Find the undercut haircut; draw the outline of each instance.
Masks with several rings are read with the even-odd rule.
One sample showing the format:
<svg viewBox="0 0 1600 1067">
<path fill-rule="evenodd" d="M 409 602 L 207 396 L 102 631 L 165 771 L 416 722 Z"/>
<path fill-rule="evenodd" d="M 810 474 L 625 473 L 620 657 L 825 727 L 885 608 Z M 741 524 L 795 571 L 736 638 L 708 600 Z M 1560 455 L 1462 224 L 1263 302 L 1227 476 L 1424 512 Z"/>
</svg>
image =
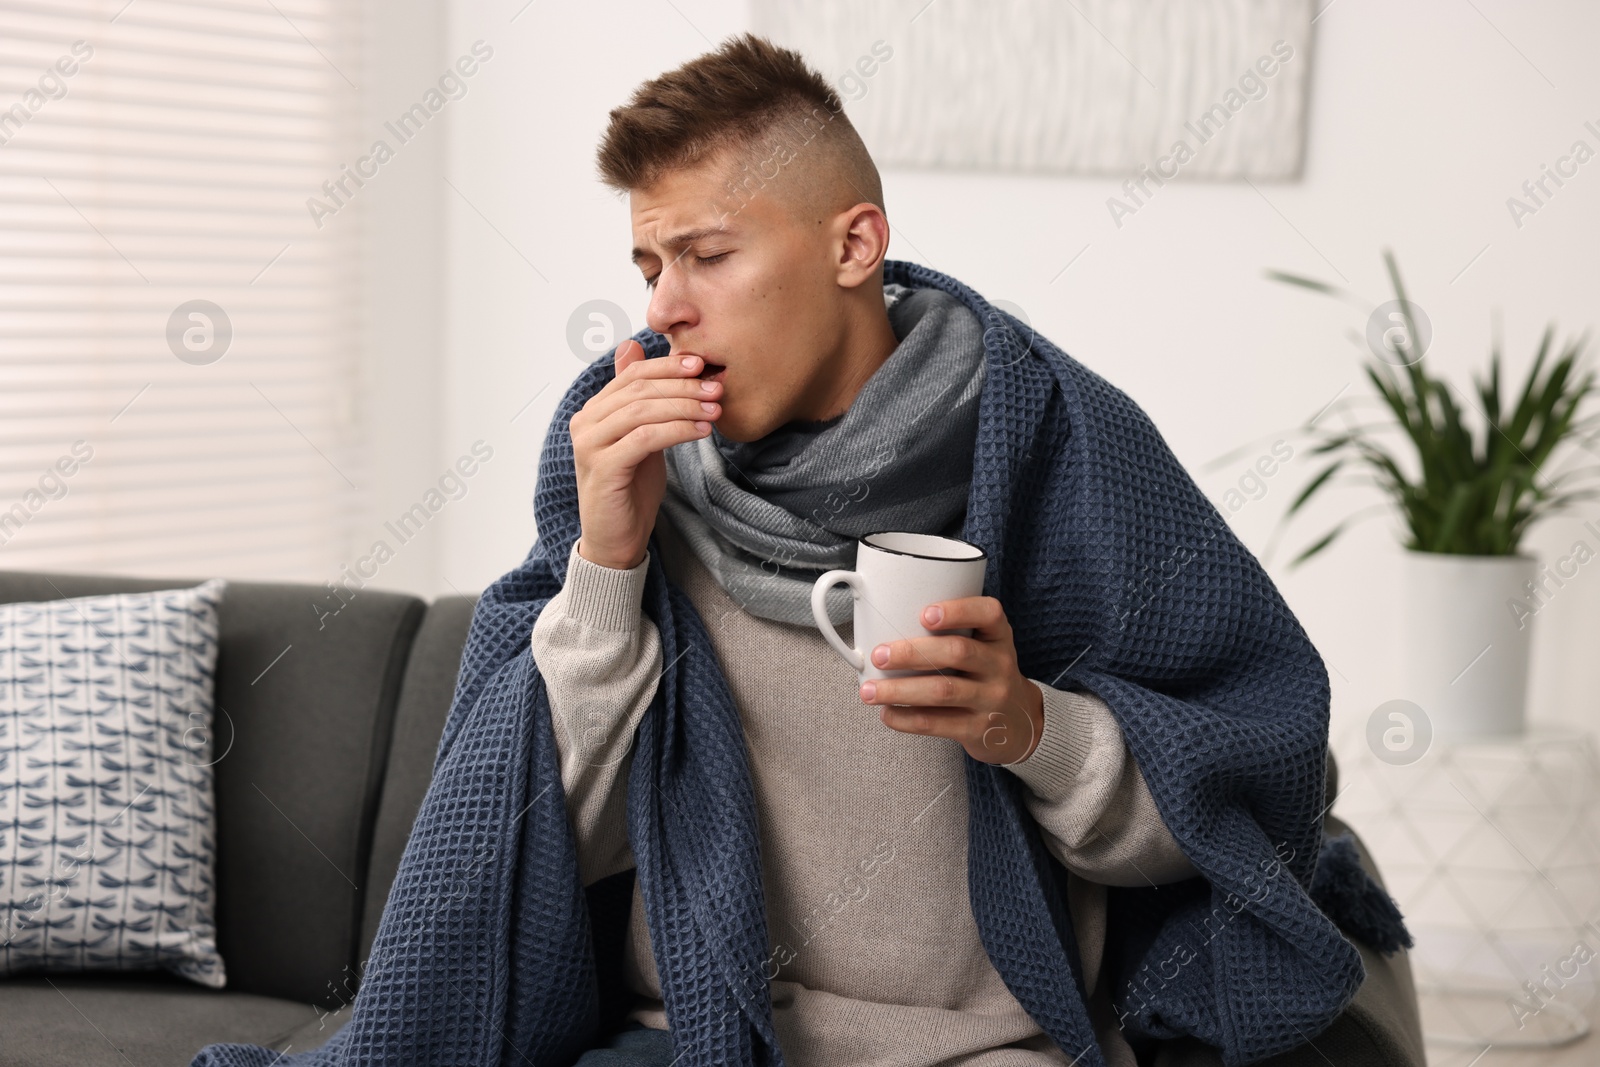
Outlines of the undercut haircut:
<svg viewBox="0 0 1600 1067">
<path fill-rule="evenodd" d="M 878 169 L 846 114 L 837 91 L 795 51 L 777 46 L 762 37 L 749 33 L 727 39 L 717 48 L 638 86 L 628 104 L 611 110 L 609 124 L 598 150 L 597 169 L 602 182 L 621 193 L 651 188 L 664 174 L 710 162 L 722 167 L 720 186 L 732 210 L 775 182 L 781 187 L 780 198 L 797 221 L 819 220 L 864 201 L 876 205 L 887 217 Z"/>
</svg>

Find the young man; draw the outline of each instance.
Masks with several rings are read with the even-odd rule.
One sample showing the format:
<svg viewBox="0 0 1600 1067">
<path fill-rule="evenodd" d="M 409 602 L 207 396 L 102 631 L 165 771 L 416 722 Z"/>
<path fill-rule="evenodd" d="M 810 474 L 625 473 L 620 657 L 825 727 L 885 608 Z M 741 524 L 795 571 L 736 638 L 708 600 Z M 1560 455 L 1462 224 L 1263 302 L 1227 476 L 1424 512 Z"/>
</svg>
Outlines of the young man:
<svg viewBox="0 0 1600 1067">
<path fill-rule="evenodd" d="M 532 633 L 532 654 L 547 687 L 584 885 L 634 867 L 625 817 L 633 735 L 655 695 L 664 665 L 657 628 L 641 609 L 652 531 L 661 536 L 666 576 L 685 590 L 708 627 L 743 723 L 756 791 L 768 928 L 774 943 L 773 1018 L 788 1064 L 1014 1067 L 1072 1062 L 1026 1012 L 988 959 L 969 906 L 964 755 L 1004 767 L 1027 784 L 1027 806 L 1070 878 L 1068 897 L 1101 1047 L 1112 1064 L 1133 1066 L 1100 977 L 1107 885 L 1149 886 L 1198 876 L 1163 823 L 1109 707 L 1091 693 L 1058 689 L 1021 673 L 1004 603 L 982 596 L 931 605 L 930 629 L 973 628 L 975 634 L 908 638 L 871 650 L 879 666 L 938 672 L 861 685 L 811 621 L 810 584 L 828 565 L 850 566 L 855 538 L 881 528 L 959 535 L 966 509 L 983 373 L 984 323 L 949 293 L 883 283 L 890 233 L 877 169 L 828 85 L 795 54 L 749 35 L 642 86 L 629 106 L 614 110 L 599 156 L 602 179 L 629 196 L 634 260 L 650 290 L 648 327 L 672 340 L 670 357 L 647 360 L 634 340 L 616 348 L 615 375 L 570 421 L 581 525 L 561 592 L 545 606 Z M 642 894 L 636 894 L 629 932 L 630 1028 L 668 1029 Z M 883 457 L 850 485 L 852 450 Z M 637 1062 L 671 1062 L 664 1033 L 651 1060 L 648 1044 Z M 652 1038 L 628 1032 L 613 1057 Z"/>
<path fill-rule="evenodd" d="M 722 589 L 716 574 L 775 576 L 793 560 L 741 546 L 807 533 L 832 550 L 876 529 L 958 534 L 965 513 L 982 370 L 982 323 L 957 299 L 933 289 L 886 294 L 882 271 L 890 236 L 877 169 L 825 83 L 794 54 L 749 36 L 642 87 L 630 106 L 615 110 L 599 156 L 603 179 L 629 195 L 635 261 L 651 291 L 648 326 L 672 340 L 672 356 L 647 361 L 636 341 L 617 347 L 616 376 L 571 419 L 582 534 L 572 547 L 565 585 L 533 625 L 533 656 L 547 685 L 584 884 L 633 867 L 625 817 L 631 741 L 662 674 L 661 640 L 641 609 L 651 532 L 668 534 L 667 576 L 685 589 L 709 628 L 744 722 L 756 786 L 769 932 L 788 952 L 773 980 L 773 1018 L 789 1064 L 1067 1064 L 1070 1060 L 1021 1008 L 985 955 L 966 897 L 966 799 L 961 754 L 1008 768 L 1029 785 L 1029 808 L 1073 878 L 1070 899 L 1103 1044 L 1115 1064 L 1134 1064 L 1097 978 L 1107 885 L 1155 885 L 1196 875 L 1161 820 L 1109 709 L 1094 697 L 1021 676 L 1004 605 L 990 596 L 947 601 L 931 629 L 974 628 L 974 637 L 915 637 L 872 650 L 879 665 L 940 672 L 861 685 L 811 621 L 810 584 L 819 573 Z M 630 945 L 638 1025 L 667 1030 L 641 894 L 635 889 Z M 858 442 L 889 457 L 835 509 L 826 500 L 844 489 L 828 451 Z M 878 374 L 893 374 L 868 411 L 852 406 Z M 678 489 L 663 525 L 669 467 L 696 486 Z M 766 497 L 735 484 L 742 477 L 778 489 Z M 693 509 L 714 485 L 707 515 Z"/>
</svg>

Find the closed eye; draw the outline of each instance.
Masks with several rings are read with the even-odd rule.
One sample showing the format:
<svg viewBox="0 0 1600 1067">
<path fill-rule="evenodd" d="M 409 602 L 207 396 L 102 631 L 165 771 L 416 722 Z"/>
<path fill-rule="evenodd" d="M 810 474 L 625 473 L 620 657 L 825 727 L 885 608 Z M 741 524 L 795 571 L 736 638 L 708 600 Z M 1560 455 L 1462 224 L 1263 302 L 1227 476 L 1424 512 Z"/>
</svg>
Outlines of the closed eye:
<svg viewBox="0 0 1600 1067">
<path fill-rule="evenodd" d="M 722 260 L 732 253 L 723 253 L 705 257 L 695 257 L 699 263 L 712 264 Z M 656 282 L 656 277 L 645 278 L 645 284 L 648 289 L 654 289 Z"/>
</svg>

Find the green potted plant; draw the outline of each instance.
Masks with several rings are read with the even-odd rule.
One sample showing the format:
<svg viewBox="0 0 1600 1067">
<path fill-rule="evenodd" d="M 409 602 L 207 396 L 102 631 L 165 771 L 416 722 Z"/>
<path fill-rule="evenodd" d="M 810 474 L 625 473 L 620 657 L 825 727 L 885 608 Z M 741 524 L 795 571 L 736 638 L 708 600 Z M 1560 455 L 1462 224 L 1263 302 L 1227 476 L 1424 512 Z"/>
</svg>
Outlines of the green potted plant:
<svg viewBox="0 0 1600 1067">
<path fill-rule="evenodd" d="M 1367 310 L 1365 375 L 1378 395 L 1341 398 L 1294 431 L 1313 439 L 1310 455 L 1326 457 L 1279 519 L 1279 529 L 1321 491 L 1341 482 L 1341 472 L 1366 473 L 1388 496 L 1378 510 L 1399 513 L 1404 525 L 1404 621 L 1408 686 L 1441 737 L 1463 738 L 1507 735 L 1523 732 L 1532 617 L 1600 546 L 1600 524 L 1586 523 L 1587 534 L 1552 570 L 1521 549 L 1523 538 L 1533 523 L 1596 495 L 1600 465 L 1587 463 L 1556 473 L 1557 460 L 1584 449 L 1594 455 L 1596 416 L 1579 413 L 1596 386 L 1594 370 L 1579 368 L 1589 335 L 1569 343 L 1548 363 L 1555 326 L 1548 326 L 1519 395 L 1502 402 L 1500 339 L 1493 339 L 1487 379 L 1474 376 L 1474 397 L 1425 367 L 1429 337 L 1426 315 L 1408 299 L 1391 251 L 1383 252 L 1396 299 Z M 1377 400 L 1384 417 L 1375 421 L 1347 418 L 1342 428 L 1314 425 L 1337 406 L 1348 409 Z M 1365 305 L 1339 286 L 1271 269 L 1266 277 Z M 1360 516 L 1354 514 L 1318 538 L 1290 561 L 1294 568 L 1325 549 Z"/>
</svg>

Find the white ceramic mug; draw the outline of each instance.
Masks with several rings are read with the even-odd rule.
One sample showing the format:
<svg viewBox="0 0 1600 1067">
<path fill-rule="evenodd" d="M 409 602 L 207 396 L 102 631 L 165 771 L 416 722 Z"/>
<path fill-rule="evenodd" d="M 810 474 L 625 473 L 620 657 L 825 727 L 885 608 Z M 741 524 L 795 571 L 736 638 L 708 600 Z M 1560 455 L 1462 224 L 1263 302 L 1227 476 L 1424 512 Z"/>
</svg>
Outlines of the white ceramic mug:
<svg viewBox="0 0 1600 1067">
<path fill-rule="evenodd" d="M 870 660 L 870 651 L 878 645 L 904 639 L 951 633 L 972 636 L 972 628 L 929 629 L 920 621 L 924 609 L 935 602 L 981 595 L 988 556 L 982 547 L 960 539 L 922 533 L 879 531 L 858 539 L 855 570 L 831 570 L 818 577 L 811 596 L 814 617 L 822 634 L 856 671 L 861 681 L 938 673 L 936 669 L 879 669 Z M 829 619 L 825 600 L 832 587 L 842 583 L 851 586 L 854 601 L 853 634 L 858 647 L 846 645 Z"/>
</svg>

